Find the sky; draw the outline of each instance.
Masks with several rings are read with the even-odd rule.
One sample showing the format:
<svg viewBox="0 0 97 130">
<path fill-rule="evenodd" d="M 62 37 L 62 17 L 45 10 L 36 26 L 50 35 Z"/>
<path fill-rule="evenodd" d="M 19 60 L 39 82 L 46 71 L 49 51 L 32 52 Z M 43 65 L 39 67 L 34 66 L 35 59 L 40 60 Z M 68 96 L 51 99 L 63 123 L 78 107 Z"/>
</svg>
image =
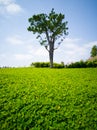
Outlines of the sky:
<svg viewBox="0 0 97 130">
<path fill-rule="evenodd" d="M 40 45 L 38 40 L 36 40 L 36 35 L 35 35 L 31 32 L 27 31 L 27 29 L 29 25 L 28 18 L 29 18 L 35 14 L 46 13 L 46 14 L 50 13 L 50 12 L 53 7 L 56 13 L 61 13 L 65 15 L 65 21 L 68 21 L 68 31 L 69 33 L 61 44 L 59 48 L 54 52 L 54 62 L 58 62 L 59 63 L 63 62 L 66 64 L 82 60 L 87 60 L 90 56 L 90 52 L 93 45 L 97 45 L 97 0 L 45 0 L 0 0 L 0 66 L 19 67 L 29 66 L 32 62 L 44 62 L 49 61 L 49 56 L 47 51 L 44 47 Z"/>
</svg>

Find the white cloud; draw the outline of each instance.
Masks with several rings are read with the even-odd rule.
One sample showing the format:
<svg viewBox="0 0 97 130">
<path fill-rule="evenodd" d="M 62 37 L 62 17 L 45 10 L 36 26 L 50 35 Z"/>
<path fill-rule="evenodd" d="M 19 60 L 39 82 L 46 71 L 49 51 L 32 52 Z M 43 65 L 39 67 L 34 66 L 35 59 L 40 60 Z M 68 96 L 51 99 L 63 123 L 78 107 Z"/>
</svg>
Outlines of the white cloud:
<svg viewBox="0 0 97 130">
<path fill-rule="evenodd" d="M 6 39 L 7 42 L 14 45 L 20 45 L 24 43 L 24 42 L 20 36 L 18 35 L 13 35 L 15 36 L 11 36 Z"/>
<path fill-rule="evenodd" d="M 0 54 L 0 59 L 3 59 L 7 56 L 5 54 Z"/>
<path fill-rule="evenodd" d="M 95 45 L 97 45 L 97 41 L 92 41 L 92 42 L 85 44 L 86 49 L 87 48 L 91 48 Z"/>
<path fill-rule="evenodd" d="M 68 38 L 64 39 L 64 42 L 67 43 L 75 43 L 80 41 L 82 39 L 76 38 Z"/>
<path fill-rule="evenodd" d="M 14 0 L 0 0 L 0 13 L 3 14 L 7 14 L 5 13 L 12 14 L 16 14 L 22 12 L 23 10 L 19 4 L 18 6 L 17 2 L 16 4 Z"/>
<path fill-rule="evenodd" d="M 13 1 L 11 0 L 0 0 L 0 4 L 3 5 L 1 4 L 6 5 L 7 5 L 11 3 Z"/>
<path fill-rule="evenodd" d="M 61 46 L 59 48 L 55 53 L 56 53 L 55 56 L 55 57 L 59 56 L 58 57 L 60 56 L 60 58 L 56 59 L 58 58 L 54 58 L 59 62 L 64 61 L 65 63 L 78 61 L 83 59 L 84 60 L 88 59 L 90 56 L 90 51 L 93 45 L 97 45 L 97 41 L 90 42 L 88 43 L 84 43 L 82 44 L 83 41 L 81 39 L 75 38 L 69 38 L 65 39 Z"/>
<path fill-rule="evenodd" d="M 18 54 L 7 53 L 3 54 L 4 53 L 0 54 L 0 67 L 5 66 L 13 66 L 17 67 L 22 66 L 29 66 L 31 64 L 32 60 L 32 55 L 28 54 L 22 54 L 24 53 Z"/>
<path fill-rule="evenodd" d="M 39 46 L 41 47 L 37 49 L 35 53 L 35 55 L 40 56 L 48 56 L 48 52 L 46 50 L 43 46 Z"/>
<path fill-rule="evenodd" d="M 21 12 L 22 10 L 20 6 L 14 3 L 11 4 L 10 4 L 6 7 L 6 11 L 11 14 L 15 14 Z"/>
<path fill-rule="evenodd" d="M 28 54 L 16 54 L 14 55 L 16 59 L 17 60 L 21 60 L 19 61 L 24 60 L 28 60 L 32 59 L 32 55 Z"/>
</svg>

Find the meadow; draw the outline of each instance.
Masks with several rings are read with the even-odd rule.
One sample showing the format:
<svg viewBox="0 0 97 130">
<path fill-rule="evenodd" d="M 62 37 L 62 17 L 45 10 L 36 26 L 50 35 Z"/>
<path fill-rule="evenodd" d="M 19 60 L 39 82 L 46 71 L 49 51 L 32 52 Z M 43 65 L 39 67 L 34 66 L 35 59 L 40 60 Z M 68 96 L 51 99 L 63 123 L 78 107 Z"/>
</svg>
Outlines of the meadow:
<svg viewBox="0 0 97 130">
<path fill-rule="evenodd" d="M 0 130 L 97 130 L 97 68 L 74 69 L 64 69 L 34 68 L 4 68 L 0 69 Z"/>
</svg>

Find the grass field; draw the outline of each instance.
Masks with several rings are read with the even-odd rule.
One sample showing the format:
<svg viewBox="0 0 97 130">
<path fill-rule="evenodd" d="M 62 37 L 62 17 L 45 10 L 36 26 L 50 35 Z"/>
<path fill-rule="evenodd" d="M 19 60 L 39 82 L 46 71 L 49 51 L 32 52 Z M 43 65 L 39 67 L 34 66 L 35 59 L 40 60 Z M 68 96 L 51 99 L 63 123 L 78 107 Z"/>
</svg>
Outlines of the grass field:
<svg viewBox="0 0 97 130">
<path fill-rule="evenodd" d="M 21 68 L 9 68 L 3 69 L 4 68 L 0 69 L 0 130 L 97 130 L 97 68 L 79 69 L 49 69 Z"/>
</svg>

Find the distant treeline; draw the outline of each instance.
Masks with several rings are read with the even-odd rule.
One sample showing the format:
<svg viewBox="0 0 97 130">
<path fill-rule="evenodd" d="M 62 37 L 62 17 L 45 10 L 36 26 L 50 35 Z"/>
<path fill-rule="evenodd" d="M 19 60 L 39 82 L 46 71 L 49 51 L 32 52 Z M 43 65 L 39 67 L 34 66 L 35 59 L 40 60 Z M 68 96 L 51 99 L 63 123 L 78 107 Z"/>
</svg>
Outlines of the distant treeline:
<svg viewBox="0 0 97 130">
<path fill-rule="evenodd" d="M 1 67 L 0 68 L 13 68 L 15 67 L 3 66 Z"/>
<path fill-rule="evenodd" d="M 65 65 L 64 62 L 62 62 L 59 64 L 60 63 L 55 63 L 53 64 L 53 68 L 86 68 L 93 67 L 97 67 L 97 60 L 92 60 L 82 61 L 83 60 L 76 62 L 68 64 Z M 48 62 L 35 62 L 31 64 L 32 67 L 43 68 L 49 68 L 50 67 L 50 63 Z"/>
<path fill-rule="evenodd" d="M 90 68 L 97 67 L 97 61 L 78 61 L 80 62 L 75 62 L 64 66 L 67 68 L 87 68 L 92 67 Z"/>
</svg>

